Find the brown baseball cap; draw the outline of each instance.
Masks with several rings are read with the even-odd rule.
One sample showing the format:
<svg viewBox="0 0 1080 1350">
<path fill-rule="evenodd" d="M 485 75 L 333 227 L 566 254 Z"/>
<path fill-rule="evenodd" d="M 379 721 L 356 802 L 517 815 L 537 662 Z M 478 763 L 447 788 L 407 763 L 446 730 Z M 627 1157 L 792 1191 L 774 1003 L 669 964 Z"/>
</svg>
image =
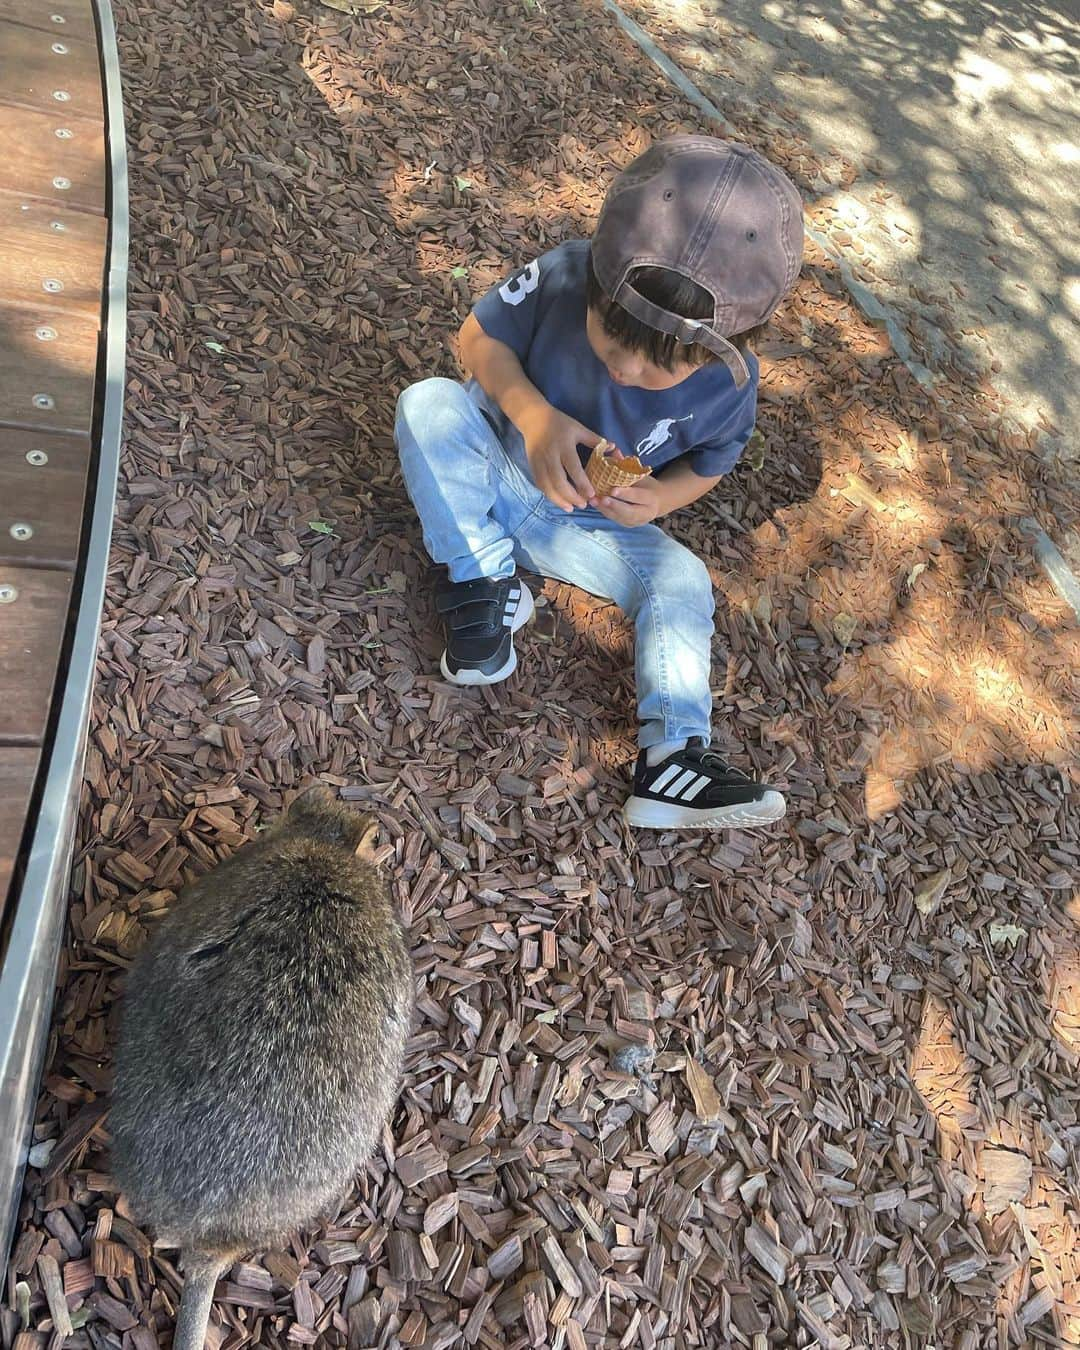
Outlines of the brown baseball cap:
<svg viewBox="0 0 1080 1350">
<path fill-rule="evenodd" d="M 711 137 L 684 135 L 657 142 L 618 175 L 607 194 L 592 241 L 592 260 L 597 279 L 605 294 L 645 324 L 686 344 L 700 343 L 725 361 L 739 387 L 750 379 L 743 356 L 728 338 L 765 322 L 795 282 L 803 255 L 803 207 L 796 188 L 782 171 L 748 146 Z M 713 297 L 712 320 L 687 320 L 652 303 L 634 289 L 628 278 L 639 267 L 666 268 L 694 281 Z"/>
</svg>

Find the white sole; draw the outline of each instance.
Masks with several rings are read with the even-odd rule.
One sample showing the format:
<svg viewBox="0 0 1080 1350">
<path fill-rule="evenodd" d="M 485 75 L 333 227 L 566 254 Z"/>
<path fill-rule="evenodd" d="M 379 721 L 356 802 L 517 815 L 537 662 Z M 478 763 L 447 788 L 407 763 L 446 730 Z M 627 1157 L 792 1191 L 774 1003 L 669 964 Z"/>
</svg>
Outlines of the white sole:
<svg viewBox="0 0 1080 1350">
<path fill-rule="evenodd" d="M 760 801 L 730 805 L 725 807 L 696 809 L 676 803 L 667 803 L 632 797 L 628 799 L 623 809 L 624 818 L 628 824 L 635 827 L 662 830 L 705 828 L 744 828 L 766 825 L 782 819 L 786 812 L 786 801 L 779 791 L 768 789 Z"/>
<path fill-rule="evenodd" d="M 491 685 L 502 682 L 514 672 L 518 664 L 516 651 L 512 644 L 507 662 L 496 672 L 489 674 L 473 669 L 464 670 L 454 674 L 448 668 L 445 650 L 440 660 L 440 669 L 443 676 L 449 683 L 461 687 Z M 532 595 L 528 588 L 522 583 L 518 606 L 510 625 L 511 634 L 515 633 L 532 619 L 535 607 Z"/>
</svg>

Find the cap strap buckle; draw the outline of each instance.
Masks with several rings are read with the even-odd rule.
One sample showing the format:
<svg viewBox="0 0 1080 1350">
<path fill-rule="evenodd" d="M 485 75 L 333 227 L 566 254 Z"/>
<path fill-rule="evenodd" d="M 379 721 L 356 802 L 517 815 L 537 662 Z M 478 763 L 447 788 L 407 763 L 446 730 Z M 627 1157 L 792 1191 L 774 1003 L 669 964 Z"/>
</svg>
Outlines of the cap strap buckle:
<svg viewBox="0 0 1080 1350">
<path fill-rule="evenodd" d="M 677 341 L 684 345 L 690 345 L 698 341 L 704 327 L 703 322 L 682 318 L 679 322 L 674 335 Z"/>
<path fill-rule="evenodd" d="M 708 322 L 688 319 L 665 310 L 648 300 L 625 281 L 616 290 L 613 298 L 638 319 L 661 332 L 674 336 L 683 346 L 698 342 L 719 357 L 731 372 L 737 387 L 742 388 L 751 378 L 749 369 L 741 353 L 730 341 L 714 330 Z"/>
</svg>

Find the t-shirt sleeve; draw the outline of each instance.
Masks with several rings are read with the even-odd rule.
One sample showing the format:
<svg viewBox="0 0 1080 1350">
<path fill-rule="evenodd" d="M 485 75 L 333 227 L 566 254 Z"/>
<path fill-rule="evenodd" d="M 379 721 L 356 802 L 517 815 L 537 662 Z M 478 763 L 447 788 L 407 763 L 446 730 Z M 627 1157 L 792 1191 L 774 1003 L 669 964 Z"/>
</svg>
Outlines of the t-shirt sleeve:
<svg viewBox="0 0 1080 1350">
<path fill-rule="evenodd" d="M 713 436 L 690 449 L 685 457 L 693 472 L 703 477 L 719 477 L 731 471 L 739 460 L 754 430 L 756 419 L 758 372 L 756 360 L 749 363 L 752 378 L 742 391 L 737 406 Z"/>
<path fill-rule="evenodd" d="M 490 291 L 474 306 L 473 313 L 487 335 L 511 348 L 522 362 L 526 358 L 539 320 L 542 299 L 553 269 L 553 254 L 549 253 L 519 269 Z"/>
</svg>

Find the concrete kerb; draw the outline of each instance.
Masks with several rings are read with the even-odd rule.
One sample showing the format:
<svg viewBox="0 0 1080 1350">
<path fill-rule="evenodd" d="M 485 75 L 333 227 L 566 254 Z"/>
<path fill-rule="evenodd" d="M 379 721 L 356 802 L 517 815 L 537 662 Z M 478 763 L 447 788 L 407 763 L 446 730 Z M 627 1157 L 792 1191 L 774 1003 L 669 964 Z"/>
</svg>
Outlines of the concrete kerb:
<svg viewBox="0 0 1080 1350">
<path fill-rule="evenodd" d="M 854 303 L 869 320 L 886 331 L 896 355 L 919 383 L 928 388 L 936 388 L 940 377 L 917 360 L 899 315 L 856 279 L 849 265 L 826 235 L 807 223 L 806 236 L 834 262 Z M 645 30 L 613 0 L 602 0 L 604 6 L 623 30 L 688 101 L 714 123 L 722 134 L 738 139 L 739 133 L 724 117 L 718 108 L 656 44 Z M 1021 531 L 1035 558 L 1054 588 L 1070 607 L 1080 623 L 1080 583 L 1058 548 L 1034 519 L 1028 518 L 1021 523 Z"/>
</svg>

